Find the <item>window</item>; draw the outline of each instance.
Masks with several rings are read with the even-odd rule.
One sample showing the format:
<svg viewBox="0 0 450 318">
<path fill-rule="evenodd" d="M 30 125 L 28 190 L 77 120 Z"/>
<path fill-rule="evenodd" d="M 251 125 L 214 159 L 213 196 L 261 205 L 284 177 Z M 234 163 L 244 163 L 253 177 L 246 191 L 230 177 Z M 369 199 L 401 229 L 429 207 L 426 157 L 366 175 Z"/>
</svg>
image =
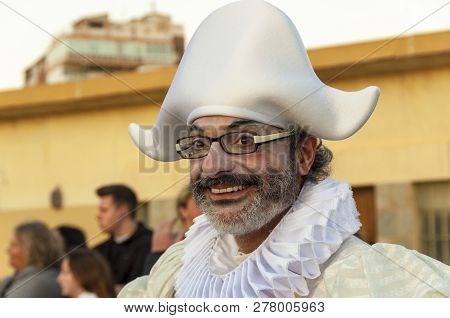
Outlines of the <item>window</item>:
<svg viewBox="0 0 450 318">
<path fill-rule="evenodd" d="M 89 27 L 92 28 L 103 28 L 104 25 L 102 21 L 90 21 L 89 23 Z"/>
<path fill-rule="evenodd" d="M 450 265 L 450 181 L 435 182 L 415 184 L 420 216 L 420 233 L 421 251 L 429 256 Z"/>
<path fill-rule="evenodd" d="M 449 238 L 450 228 L 450 210 L 444 211 L 435 210 L 425 211 L 427 210 L 421 212 L 422 219 L 421 240 L 421 245 L 422 251 L 428 255 L 445 263 L 450 265 L 450 258 L 449 254 L 450 250 Z"/>
<path fill-rule="evenodd" d="M 376 234 L 375 211 L 375 198 L 374 187 L 370 186 L 365 187 L 353 187 L 353 195 L 358 211 L 360 214 L 360 219 L 362 226 L 358 233 L 361 238 L 370 244 L 374 244 L 376 240 Z"/>
</svg>

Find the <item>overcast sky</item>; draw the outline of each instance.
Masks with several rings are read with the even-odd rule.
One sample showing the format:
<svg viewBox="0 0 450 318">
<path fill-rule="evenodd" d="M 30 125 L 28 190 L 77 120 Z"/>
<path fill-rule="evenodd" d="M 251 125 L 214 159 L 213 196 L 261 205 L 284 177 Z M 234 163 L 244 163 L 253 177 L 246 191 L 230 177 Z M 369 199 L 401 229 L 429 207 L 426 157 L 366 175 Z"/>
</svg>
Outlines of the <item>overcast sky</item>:
<svg viewBox="0 0 450 318">
<path fill-rule="evenodd" d="M 439 8 L 445 6 L 406 33 L 408 34 L 450 29 L 450 3 L 446 0 L 338 0 L 267 0 L 283 10 L 295 23 L 307 48 L 390 37 L 400 34 Z M 1 43 L 0 58 L 0 90 L 23 87 L 23 70 L 37 59 L 51 42 L 51 37 L 19 15 L 24 16 L 48 32 L 56 36 L 70 27 L 72 22 L 83 16 L 101 13 L 108 13 L 111 19 L 120 21 L 144 15 L 150 10 L 150 0 L 0 0 L 0 39 Z M 157 11 L 171 15 L 175 22 L 185 25 L 186 43 L 203 19 L 216 8 L 234 1 L 220 0 L 155 0 Z M 14 12 L 5 6 L 9 6 L 19 13 Z"/>
</svg>

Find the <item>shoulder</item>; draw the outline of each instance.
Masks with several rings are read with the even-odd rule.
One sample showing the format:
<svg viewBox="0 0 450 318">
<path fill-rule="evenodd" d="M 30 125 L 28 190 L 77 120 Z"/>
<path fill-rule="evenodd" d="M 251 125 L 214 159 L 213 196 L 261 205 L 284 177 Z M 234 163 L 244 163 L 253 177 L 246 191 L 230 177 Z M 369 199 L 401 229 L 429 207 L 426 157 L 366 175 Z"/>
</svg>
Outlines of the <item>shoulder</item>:
<svg viewBox="0 0 450 318">
<path fill-rule="evenodd" d="M 158 261 L 155 265 L 150 273 L 151 276 L 153 272 L 157 272 L 163 270 L 166 265 L 182 265 L 182 258 L 184 254 L 185 243 L 184 239 L 183 241 L 178 242 L 169 247 L 161 256 Z"/>
<path fill-rule="evenodd" d="M 149 249 L 151 241 L 152 233 L 152 231 L 150 230 L 141 223 L 139 221 L 138 226 L 138 228 L 135 234 L 134 233 L 132 237 L 129 242 L 129 243 L 137 248 L 142 248 Z"/>
<path fill-rule="evenodd" d="M 108 239 L 94 246 L 93 249 L 94 250 L 98 252 L 100 252 L 104 251 L 106 247 L 110 244 L 111 240 L 112 239 Z"/>
<path fill-rule="evenodd" d="M 38 271 L 38 270 L 30 272 L 14 282 L 10 289 L 10 294 L 9 292 L 8 297 L 33 297 L 31 298 L 40 297 L 61 297 L 61 292 L 59 286 L 57 282 L 58 270 L 51 268 L 43 271 Z"/>
<path fill-rule="evenodd" d="M 152 235 L 152 231 L 148 228 L 141 222 L 138 222 L 137 225 L 137 233 L 136 231 L 137 236 L 141 236 L 148 237 L 150 235 Z"/>
<path fill-rule="evenodd" d="M 159 259 L 153 267 L 149 275 L 140 277 L 134 280 L 125 286 L 119 294 L 118 297 L 126 298 L 131 297 L 149 297 L 154 298 L 163 297 L 167 298 L 174 297 L 176 276 L 182 265 L 182 258 L 184 254 L 184 249 L 185 243 L 182 241 L 171 246 Z"/>
<path fill-rule="evenodd" d="M 48 292 L 54 292 L 56 289 L 59 293 L 59 287 L 56 280 L 58 276 L 59 272 L 56 268 L 50 268 L 45 270 L 37 272 L 33 275 L 28 278 L 30 283 L 38 288 L 42 288 L 43 293 L 45 289 Z"/>
<path fill-rule="evenodd" d="M 147 294 L 147 290 L 148 275 L 146 276 L 139 277 L 127 284 L 122 288 L 117 296 L 117 298 L 145 298 L 149 297 Z"/>
<path fill-rule="evenodd" d="M 6 293 L 7 288 L 12 280 L 13 278 L 13 276 L 11 274 L 10 276 L 2 277 L 4 278 L 0 279 L 0 297 L 2 297 L 1 295 Z"/>
<path fill-rule="evenodd" d="M 450 267 L 418 252 L 399 245 L 378 243 L 371 246 L 354 237 L 350 237 L 330 260 L 323 274 L 323 283 L 327 293 L 333 297 L 450 297 Z"/>
</svg>

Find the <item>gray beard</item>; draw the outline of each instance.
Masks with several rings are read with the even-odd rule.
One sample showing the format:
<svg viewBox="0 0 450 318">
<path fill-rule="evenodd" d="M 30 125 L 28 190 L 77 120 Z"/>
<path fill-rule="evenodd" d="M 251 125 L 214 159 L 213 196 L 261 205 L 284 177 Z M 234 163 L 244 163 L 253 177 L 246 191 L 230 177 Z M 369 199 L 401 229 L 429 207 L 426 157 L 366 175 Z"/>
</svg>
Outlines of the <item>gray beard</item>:
<svg viewBox="0 0 450 318">
<path fill-rule="evenodd" d="M 297 187 L 296 172 L 295 166 L 292 161 L 288 167 L 280 172 L 253 176 L 260 179 L 260 183 L 257 187 L 254 199 L 251 203 L 239 208 L 240 209 L 232 214 L 236 215 L 232 219 L 224 217 L 220 212 L 222 206 L 211 203 L 204 194 L 204 189 L 199 189 L 193 182 L 193 191 L 194 197 L 198 205 L 209 221 L 220 234 L 242 235 L 254 232 L 262 228 L 277 216 L 286 211 L 296 200 Z"/>
</svg>

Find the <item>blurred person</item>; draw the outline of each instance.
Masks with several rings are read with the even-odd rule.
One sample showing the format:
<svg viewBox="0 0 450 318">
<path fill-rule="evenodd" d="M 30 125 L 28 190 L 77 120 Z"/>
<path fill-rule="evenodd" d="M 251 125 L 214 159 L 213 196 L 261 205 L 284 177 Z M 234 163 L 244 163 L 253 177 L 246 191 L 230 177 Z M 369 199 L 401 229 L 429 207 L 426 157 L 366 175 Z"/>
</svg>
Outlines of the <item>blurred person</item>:
<svg viewBox="0 0 450 318">
<path fill-rule="evenodd" d="M 56 231 L 59 233 L 62 238 L 64 242 L 64 248 L 65 252 L 68 252 L 78 247 L 86 247 L 86 241 L 84 232 L 79 228 L 77 227 L 66 225 L 63 225 L 56 227 Z"/>
<path fill-rule="evenodd" d="M 171 245 L 184 239 L 185 234 L 193 224 L 195 218 L 201 214 L 201 211 L 194 200 L 191 187 L 187 186 L 178 194 L 176 205 L 177 217 L 162 224 L 153 234 L 151 249 L 151 251 L 147 257 L 144 268 L 144 272 L 143 275 L 147 275 L 159 258 Z M 179 219 L 181 222 L 181 229 L 177 234 L 173 235 L 173 227 Z"/>
<path fill-rule="evenodd" d="M 110 235 L 109 239 L 93 248 L 100 253 L 107 261 L 111 269 L 116 291 L 120 290 L 123 285 L 138 277 L 142 274 L 146 257 L 151 245 L 152 232 L 141 223 L 135 220 L 137 205 L 137 197 L 133 190 L 124 185 L 118 184 L 99 187 L 96 192 L 100 199 L 97 216 L 97 220 L 99 225 L 102 230 Z"/>
<path fill-rule="evenodd" d="M 59 260 L 63 252 L 63 243 L 61 237 L 43 223 L 39 222 L 30 222 L 18 225 L 15 229 L 9 244 L 7 251 L 9 258 L 9 262 L 14 270 L 14 274 L 6 278 L 0 282 L 0 297 L 14 298 L 23 297 L 30 298 L 57 297 L 61 297 L 61 291 L 56 281 L 59 270 Z"/>
<path fill-rule="evenodd" d="M 320 81 L 313 69 L 296 27 L 285 13 L 263 0 L 235 1 L 214 11 L 200 25 L 189 42 L 154 125 L 149 129 L 131 123 L 129 133 L 140 150 L 154 160 L 165 162 L 188 158 L 194 197 L 203 214 L 196 218 L 185 239 L 170 246 L 154 266 L 150 275 L 137 279 L 123 289 L 118 297 L 178 297 L 182 298 L 213 297 L 450 297 L 450 267 L 418 252 L 398 245 L 381 243 L 370 245 L 354 236 L 361 226 L 351 187 L 348 183 L 332 179 L 329 175 L 333 154 L 320 140 L 343 140 L 353 135 L 365 124 L 374 110 L 380 93 L 377 87 L 371 86 L 356 92 L 347 92 L 333 88 Z"/>
<path fill-rule="evenodd" d="M 101 255 L 94 251 L 83 248 L 79 248 L 72 251 L 63 259 L 60 272 L 58 276 L 57 280 L 61 288 L 62 294 L 67 297 L 76 298 L 113 298 L 116 296 L 109 266 Z"/>
</svg>

